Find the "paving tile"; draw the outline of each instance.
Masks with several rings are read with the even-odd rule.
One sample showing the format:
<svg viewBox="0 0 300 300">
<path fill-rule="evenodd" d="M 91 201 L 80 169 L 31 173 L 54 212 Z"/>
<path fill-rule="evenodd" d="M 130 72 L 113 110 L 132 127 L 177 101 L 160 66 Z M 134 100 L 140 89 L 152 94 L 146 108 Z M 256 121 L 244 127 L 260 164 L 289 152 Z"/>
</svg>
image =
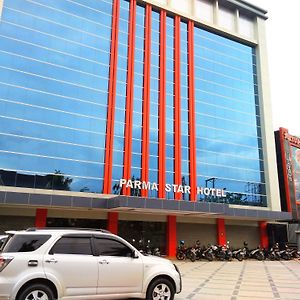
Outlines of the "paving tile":
<svg viewBox="0 0 300 300">
<path fill-rule="evenodd" d="M 177 264 L 183 276 L 183 290 L 181 294 L 175 296 L 175 300 L 189 300 L 187 299 L 200 300 L 206 299 L 213 300 L 285 300 L 300 300 L 300 261 L 275 261 L 277 262 L 266 261 L 261 262 L 248 260 L 241 262 L 206 262 L 198 261 L 194 263 L 188 262 L 180 262 Z"/>
</svg>

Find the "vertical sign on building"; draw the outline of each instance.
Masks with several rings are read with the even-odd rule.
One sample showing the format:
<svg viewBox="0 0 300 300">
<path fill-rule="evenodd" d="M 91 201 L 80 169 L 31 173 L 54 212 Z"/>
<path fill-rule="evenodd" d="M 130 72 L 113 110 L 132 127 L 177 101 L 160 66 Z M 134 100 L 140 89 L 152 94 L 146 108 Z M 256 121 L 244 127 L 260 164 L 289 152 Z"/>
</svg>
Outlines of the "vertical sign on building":
<svg viewBox="0 0 300 300">
<path fill-rule="evenodd" d="M 292 214 L 293 219 L 298 219 L 297 204 L 297 194 L 300 198 L 300 193 L 297 189 L 297 187 L 299 191 L 299 178 L 298 174 L 300 174 L 300 149 L 298 148 L 300 145 L 300 139 L 296 137 L 290 135 L 286 129 L 280 128 L 281 138 L 282 142 L 283 160 L 284 158 L 283 165 L 285 169 L 284 171 L 286 175 L 285 184 L 287 190 L 286 193 L 287 200 L 289 203 L 288 207 Z"/>
</svg>

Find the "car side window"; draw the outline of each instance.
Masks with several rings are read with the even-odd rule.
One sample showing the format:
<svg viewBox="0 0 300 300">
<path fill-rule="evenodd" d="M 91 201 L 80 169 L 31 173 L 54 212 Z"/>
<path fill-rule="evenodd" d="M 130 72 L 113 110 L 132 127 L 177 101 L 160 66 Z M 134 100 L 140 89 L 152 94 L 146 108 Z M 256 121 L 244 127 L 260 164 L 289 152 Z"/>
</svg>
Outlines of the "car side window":
<svg viewBox="0 0 300 300">
<path fill-rule="evenodd" d="M 132 249 L 131 249 L 126 245 L 120 242 L 113 239 L 105 238 L 94 238 L 95 247 L 97 252 L 100 256 L 112 256 L 127 257 L 131 257 L 132 255 Z"/>
<path fill-rule="evenodd" d="M 31 235 L 27 234 L 21 235 L 15 235 L 4 245 L 3 252 L 9 253 L 10 252 L 31 252 L 36 250 L 44 244 L 51 236 L 52 235 L 36 235 L 38 234 Z"/>
<path fill-rule="evenodd" d="M 67 236 L 69 237 L 63 237 L 57 241 L 50 251 L 49 254 L 77 254 L 88 255 L 92 255 L 91 240 L 89 237 L 71 237 Z"/>
</svg>

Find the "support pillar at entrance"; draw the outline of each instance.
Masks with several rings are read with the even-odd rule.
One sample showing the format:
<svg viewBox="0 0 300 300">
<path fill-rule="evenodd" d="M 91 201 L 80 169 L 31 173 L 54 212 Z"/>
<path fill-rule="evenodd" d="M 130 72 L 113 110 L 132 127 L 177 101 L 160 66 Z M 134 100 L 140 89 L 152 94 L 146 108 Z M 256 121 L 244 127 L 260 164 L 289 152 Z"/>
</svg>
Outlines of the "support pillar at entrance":
<svg viewBox="0 0 300 300">
<path fill-rule="evenodd" d="M 118 234 L 118 212 L 108 212 L 107 219 L 107 230 L 114 234 Z"/>
<path fill-rule="evenodd" d="M 267 230 L 267 222 L 265 221 L 259 221 L 258 224 L 259 222 L 260 234 L 260 246 L 263 248 L 268 249 L 269 245 L 268 235 Z"/>
<path fill-rule="evenodd" d="M 218 245 L 225 245 L 226 243 L 226 235 L 225 220 L 220 218 L 219 217 L 216 221 L 217 229 L 217 239 Z"/>
<path fill-rule="evenodd" d="M 47 222 L 47 216 L 48 210 L 44 208 L 38 208 L 36 209 L 35 222 L 35 227 L 38 228 L 42 228 L 46 227 Z"/>
<path fill-rule="evenodd" d="M 176 220 L 176 216 L 170 216 L 172 215 L 168 216 L 167 217 L 167 228 L 166 237 L 167 235 L 166 252 L 167 256 L 172 257 L 176 257 L 177 239 Z"/>
</svg>

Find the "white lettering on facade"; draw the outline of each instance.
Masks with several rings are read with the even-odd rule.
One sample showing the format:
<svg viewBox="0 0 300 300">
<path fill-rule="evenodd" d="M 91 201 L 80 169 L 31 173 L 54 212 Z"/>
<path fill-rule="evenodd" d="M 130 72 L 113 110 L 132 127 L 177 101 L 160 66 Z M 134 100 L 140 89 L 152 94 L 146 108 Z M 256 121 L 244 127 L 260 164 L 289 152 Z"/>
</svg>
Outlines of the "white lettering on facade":
<svg viewBox="0 0 300 300">
<path fill-rule="evenodd" d="M 158 191 L 158 184 L 154 182 L 135 180 L 127 179 L 129 180 L 127 180 L 123 178 L 119 180 L 119 185 L 121 189 L 124 185 L 127 188 L 129 188 L 141 190 L 154 190 Z M 225 189 L 220 189 L 204 187 L 197 186 L 196 189 L 197 194 L 208 196 L 219 197 L 226 197 L 226 193 Z M 165 184 L 165 190 L 166 192 L 170 192 L 186 194 L 190 194 L 191 192 L 191 188 L 189 185 L 167 184 L 169 183 Z"/>
</svg>

